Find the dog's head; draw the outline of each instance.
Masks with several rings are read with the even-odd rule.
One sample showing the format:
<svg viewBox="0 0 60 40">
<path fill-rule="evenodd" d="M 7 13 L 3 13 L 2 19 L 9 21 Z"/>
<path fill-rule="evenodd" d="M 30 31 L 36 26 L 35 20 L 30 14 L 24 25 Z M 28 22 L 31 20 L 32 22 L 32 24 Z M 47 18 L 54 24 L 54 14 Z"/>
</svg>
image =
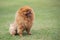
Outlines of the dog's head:
<svg viewBox="0 0 60 40">
<path fill-rule="evenodd" d="M 20 10 L 21 13 L 19 14 L 25 15 L 23 16 L 30 17 L 32 14 L 32 9 L 30 7 L 26 6 L 24 8 L 23 6 Z"/>
</svg>

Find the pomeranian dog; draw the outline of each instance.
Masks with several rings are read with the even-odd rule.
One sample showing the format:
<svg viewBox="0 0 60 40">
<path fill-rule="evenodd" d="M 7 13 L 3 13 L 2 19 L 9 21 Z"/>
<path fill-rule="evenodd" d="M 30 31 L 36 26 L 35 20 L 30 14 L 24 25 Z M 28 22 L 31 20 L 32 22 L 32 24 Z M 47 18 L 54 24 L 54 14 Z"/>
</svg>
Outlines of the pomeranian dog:
<svg viewBox="0 0 60 40">
<path fill-rule="evenodd" d="M 17 25 L 17 32 L 21 37 L 23 32 L 25 29 L 26 31 L 29 35 L 31 35 L 30 31 L 34 20 L 34 13 L 33 9 L 28 6 L 23 6 L 25 7 L 20 8 L 16 13 L 15 21 Z"/>
</svg>

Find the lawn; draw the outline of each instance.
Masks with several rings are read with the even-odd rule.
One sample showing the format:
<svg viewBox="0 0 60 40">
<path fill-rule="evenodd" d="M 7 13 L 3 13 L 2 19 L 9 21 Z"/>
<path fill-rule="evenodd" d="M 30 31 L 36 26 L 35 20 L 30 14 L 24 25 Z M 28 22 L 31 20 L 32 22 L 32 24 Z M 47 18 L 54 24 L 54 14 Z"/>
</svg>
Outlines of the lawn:
<svg viewBox="0 0 60 40">
<path fill-rule="evenodd" d="M 0 0 L 0 40 L 60 40 L 60 0 Z M 22 37 L 21 37 L 18 35 L 17 35 L 13 37 L 9 34 L 9 24 L 13 22 L 14 20 L 16 11 L 23 6 L 24 6 L 27 5 L 33 8 L 33 9 L 35 13 L 35 18 L 34 23 L 31 30 L 32 34 L 33 35 L 27 35 L 26 33 L 22 35 L 24 36 Z"/>
</svg>

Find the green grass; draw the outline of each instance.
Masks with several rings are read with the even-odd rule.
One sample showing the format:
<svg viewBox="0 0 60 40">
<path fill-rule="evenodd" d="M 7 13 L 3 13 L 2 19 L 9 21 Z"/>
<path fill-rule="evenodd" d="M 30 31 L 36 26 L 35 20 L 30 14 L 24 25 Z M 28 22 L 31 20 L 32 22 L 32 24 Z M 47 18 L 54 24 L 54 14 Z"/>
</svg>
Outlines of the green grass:
<svg viewBox="0 0 60 40">
<path fill-rule="evenodd" d="M 60 40 L 60 0 L 0 0 L 0 40 Z M 31 36 L 26 34 L 23 35 L 23 37 L 21 37 L 18 35 L 13 37 L 10 35 L 8 29 L 9 31 L 9 24 L 13 22 L 14 20 L 15 14 L 17 10 L 23 6 L 25 5 L 28 5 L 32 7 L 35 13 L 35 18 L 34 25 L 33 25 L 31 30 L 32 34 Z"/>
</svg>

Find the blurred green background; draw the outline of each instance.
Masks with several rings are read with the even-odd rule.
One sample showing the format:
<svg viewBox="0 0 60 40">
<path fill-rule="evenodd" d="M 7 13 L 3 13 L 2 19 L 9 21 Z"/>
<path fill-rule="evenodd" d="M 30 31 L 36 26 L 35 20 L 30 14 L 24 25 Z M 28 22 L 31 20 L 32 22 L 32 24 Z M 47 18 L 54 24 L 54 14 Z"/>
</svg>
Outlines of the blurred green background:
<svg viewBox="0 0 60 40">
<path fill-rule="evenodd" d="M 0 0 L 0 40 L 60 40 L 60 0 Z M 10 35 L 8 30 L 9 28 L 9 24 L 13 22 L 14 20 L 16 11 L 23 6 L 24 6 L 27 5 L 33 8 L 33 9 L 35 13 L 35 18 L 34 25 L 33 25 L 31 30 L 32 34 L 31 36 L 26 34 L 24 34 L 22 38 L 18 35 L 13 37 Z"/>
</svg>

